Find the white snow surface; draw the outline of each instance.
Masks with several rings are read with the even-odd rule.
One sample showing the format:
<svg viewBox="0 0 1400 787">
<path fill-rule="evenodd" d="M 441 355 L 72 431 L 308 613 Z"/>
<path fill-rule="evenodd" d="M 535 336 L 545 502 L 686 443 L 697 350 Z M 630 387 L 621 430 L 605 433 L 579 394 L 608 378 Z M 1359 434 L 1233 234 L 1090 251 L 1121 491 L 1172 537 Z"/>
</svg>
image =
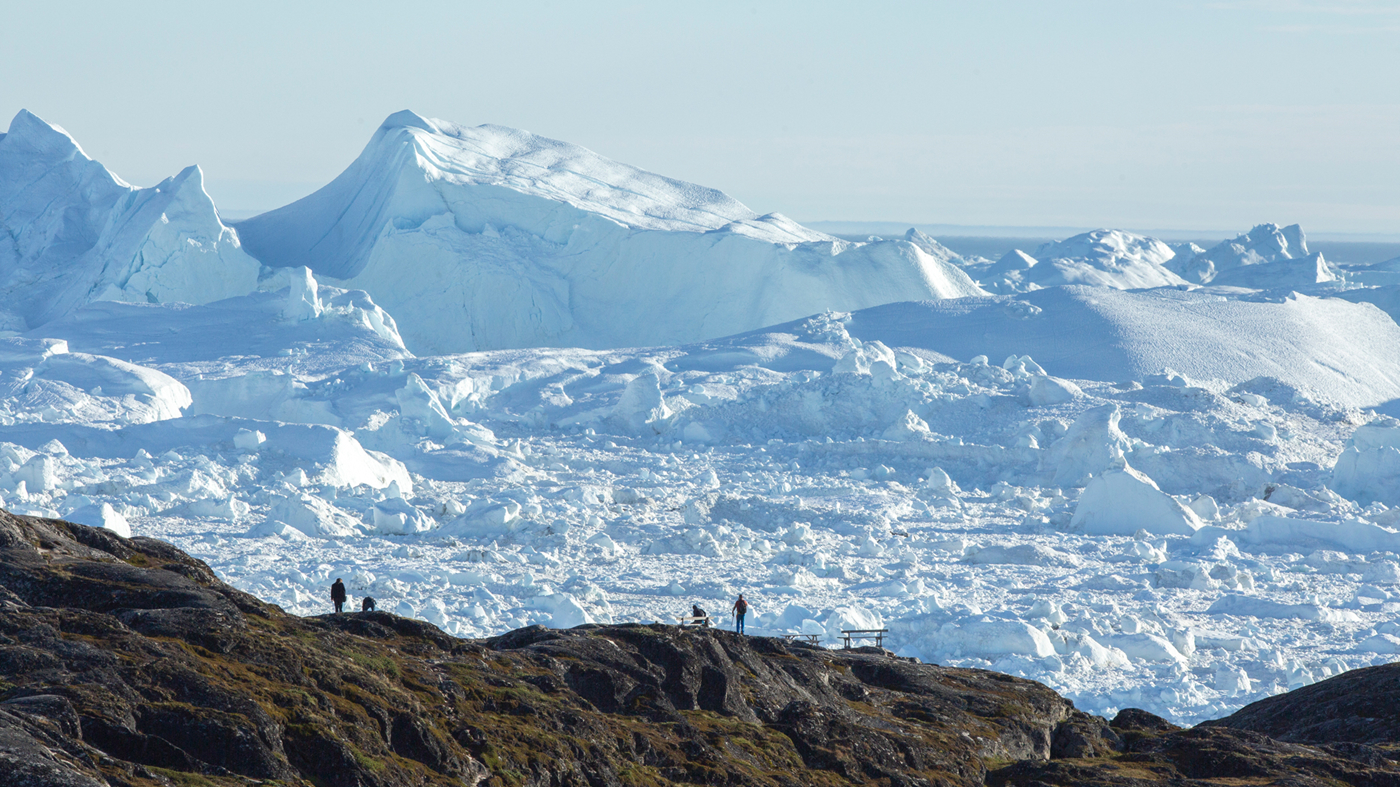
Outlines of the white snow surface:
<svg viewBox="0 0 1400 787">
<path fill-rule="evenodd" d="M 551 345 L 599 348 L 678 343 L 718 337 L 804 316 L 826 308 L 857 309 L 897 300 L 964 296 L 982 293 L 958 266 L 908 240 L 850 243 L 810 230 L 777 214 L 760 216 L 720 191 L 663 177 L 609 160 L 578 146 L 499 126 L 466 127 L 401 111 L 385 120 L 360 156 L 328 186 L 291 205 L 235 224 L 249 252 L 274 267 L 304 266 L 349 288 L 365 290 L 396 318 L 407 346 L 419 354 Z"/>
<path fill-rule="evenodd" d="M 1383 287 L 1356 290 L 1346 278 L 1297 287 L 1138 287 L 1176 252 L 1129 233 L 1094 233 L 1004 261 L 1003 272 L 1093 269 L 1093 284 L 1019 284 L 995 297 L 966 286 L 845 312 L 835 291 L 903 299 L 908 277 L 880 290 L 869 277 L 968 263 L 918 232 L 898 241 L 847 245 L 775 219 L 756 218 L 724 195 L 613 164 L 578 148 L 495 127 L 468 129 L 400 114 L 380 131 L 363 157 L 324 192 L 247 224 L 269 271 L 174 298 L 69 298 L 108 267 L 92 262 L 97 221 L 26 219 L 7 260 L 49 272 L 21 297 L 52 300 L 0 338 L 0 504 L 17 513 L 61 517 L 174 542 L 241 588 L 299 614 L 326 614 L 334 576 L 384 609 L 430 621 L 457 636 L 486 636 L 521 626 L 676 620 L 696 604 L 722 617 L 740 591 L 749 599 L 751 634 L 809 633 L 835 648 L 843 629 L 887 627 L 893 651 L 940 663 L 995 669 L 1043 681 L 1093 713 L 1140 706 L 1184 723 L 1222 716 L 1254 700 L 1400 654 L 1400 421 L 1376 413 L 1400 402 L 1400 327 L 1379 307 L 1397 297 Z M 0 138 L 6 172 L 42 172 L 32 193 L 83 216 L 129 216 L 111 205 L 155 196 L 117 182 L 54 128 L 22 115 L 19 139 Z M 466 318 L 411 288 L 464 288 L 487 304 L 480 351 L 437 354 L 412 332 Z M 165 213 L 171 238 L 212 226 L 209 212 Z M 699 328 L 659 317 L 695 315 L 746 293 L 747 302 Z M 521 305 L 548 281 L 565 282 L 558 311 Z M 7 181 L 6 220 L 41 213 Z M 605 246 L 632 279 L 612 279 L 600 265 Z M 735 273 L 748 264 L 776 278 L 778 288 Z M 551 334 L 541 321 L 547 312 L 575 326 Z M 1230 267 L 1270 269 L 1297 256 Z"/>
<path fill-rule="evenodd" d="M 1236 292 L 1232 297 L 1210 292 L 1167 289 L 1128 291 L 1099 287 L 1061 286 L 1010 297 L 956 299 L 932 302 L 890 304 L 854 313 L 849 328 L 854 337 L 879 339 L 891 346 L 919 347 L 949 358 L 967 359 L 982 353 L 997 361 L 1014 354 L 1029 354 L 1051 374 L 1064 378 L 1118 381 L 1141 380 L 1168 372 L 1162 383 L 1188 390 L 1192 380 L 1217 380 L 1233 385 L 1252 384 L 1282 386 L 1302 395 L 1352 406 L 1372 407 L 1400 397 L 1400 327 L 1385 313 L 1369 304 L 1292 293 L 1278 297 Z"/>
</svg>

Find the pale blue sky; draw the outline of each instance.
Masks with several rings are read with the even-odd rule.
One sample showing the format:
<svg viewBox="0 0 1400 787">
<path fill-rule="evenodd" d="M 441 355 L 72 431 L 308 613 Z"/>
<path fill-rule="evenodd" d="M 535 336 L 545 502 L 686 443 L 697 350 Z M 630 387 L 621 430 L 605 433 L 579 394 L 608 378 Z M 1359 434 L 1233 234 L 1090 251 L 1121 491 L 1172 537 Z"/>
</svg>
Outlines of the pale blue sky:
<svg viewBox="0 0 1400 787">
<path fill-rule="evenodd" d="M 330 180 L 354 158 L 383 117 L 400 108 L 465 124 L 498 123 L 582 144 L 614 159 L 725 190 L 760 212 L 779 211 L 800 220 L 883 220 L 930 224 L 1078 226 L 1232 231 L 1266 221 L 1302 224 L 1309 232 L 1400 233 L 1400 0 L 1205 2 L 966 2 L 854 3 L 400 2 L 76 3 L 48 1 L 8 7 L 0 38 L 0 123 L 23 107 L 69 130 L 91 155 L 131 182 L 147 186 L 193 162 L 205 168 L 210 192 L 225 211 L 274 208 Z"/>
</svg>

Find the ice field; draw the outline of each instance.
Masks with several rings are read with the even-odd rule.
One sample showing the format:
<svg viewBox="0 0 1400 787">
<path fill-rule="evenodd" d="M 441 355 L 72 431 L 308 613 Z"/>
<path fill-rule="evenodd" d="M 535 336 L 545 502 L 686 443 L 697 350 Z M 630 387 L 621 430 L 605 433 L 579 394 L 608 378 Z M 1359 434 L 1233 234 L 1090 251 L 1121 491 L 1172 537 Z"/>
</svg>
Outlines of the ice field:
<svg viewBox="0 0 1400 787">
<path fill-rule="evenodd" d="M 305 200 L 242 222 L 222 222 L 194 167 L 152 188 L 133 188 L 87 157 L 63 130 L 22 112 L 0 139 L 0 284 L 6 294 L 0 341 L 0 495 L 6 508 L 167 539 L 208 563 L 229 582 L 300 615 L 329 612 L 329 583 L 343 576 L 351 595 L 471 638 L 532 624 L 675 620 L 695 604 L 722 616 L 740 591 L 750 600 L 750 634 L 810 633 L 833 647 L 842 629 L 888 627 L 891 650 L 938 663 L 991 668 L 1043 681 L 1095 714 L 1135 705 L 1186 723 L 1225 714 L 1255 699 L 1400 654 L 1400 422 L 1389 416 L 1400 397 L 1400 259 L 1365 267 L 1322 259 L 1296 226 L 1261 225 L 1209 250 L 1105 229 L 992 259 L 960 257 L 921 233 L 864 242 L 841 241 L 776 215 L 758 216 L 725 194 L 614 163 L 580 147 L 497 126 L 464 127 L 399 112 L 340 177 Z"/>
</svg>

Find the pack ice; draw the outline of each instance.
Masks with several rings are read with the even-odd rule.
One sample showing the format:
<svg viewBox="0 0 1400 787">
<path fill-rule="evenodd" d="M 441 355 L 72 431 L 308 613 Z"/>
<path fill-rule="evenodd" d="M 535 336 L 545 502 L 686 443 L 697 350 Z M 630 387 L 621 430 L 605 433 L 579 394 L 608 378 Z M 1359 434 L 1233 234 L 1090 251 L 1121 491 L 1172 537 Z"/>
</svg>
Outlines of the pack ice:
<svg viewBox="0 0 1400 787">
<path fill-rule="evenodd" d="M 537 623 L 566 627 L 596 621 L 672 621 L 697 604 L 724 622 L 738 592 L 749 598 L 752 634 L 810 633 L 831 646 L 845 629 L 889 628 L 888 645 L 901 654 L 1035 677 L 1097 714 L 1137 705 L 1183 722 L 1221 715 L 1259 698 L 1400 652 L 1400 423 L 1389 416 L 1400 393 L 1400 329 L 1384 307 L 1397 301 L 1391 269 L 1311 260 L 1301 229 L 1265 224 L 1211 250 L 1116 231 L 1089 233 L 999 261 L 959 257 L 921 233 L 853 245 L 747 209 L 720 193 L 614 164 L 580 148 L 511 130 L 392 116 L 343 176 L 307 199 L 229 229 L 197 186 L 132 189 L 86 158 L 67 135 L 23 112 L 0 143 L 4 277 L 21 309 L 0 341 L 0 495 L 8 509 L 168 539 L 207 561 L 232 583 L 301 615 L 327 612 L 330 582 L 466 637 Z M 184 284 L 152 287 L 158 269 Z"/>
</svg>

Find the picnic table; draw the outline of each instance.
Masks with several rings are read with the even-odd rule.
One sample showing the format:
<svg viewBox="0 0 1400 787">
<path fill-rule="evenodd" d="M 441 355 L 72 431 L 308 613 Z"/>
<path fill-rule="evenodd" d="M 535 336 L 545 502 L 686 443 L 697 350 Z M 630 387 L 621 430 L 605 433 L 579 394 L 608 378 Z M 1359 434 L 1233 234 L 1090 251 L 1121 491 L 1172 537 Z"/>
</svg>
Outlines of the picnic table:
<svg viewBox="0 0 1400 787">
<path fill-rule="evenodd" d="M 883 647 L 883 637 L 888 632 L 888 628 L 880 629 L 842 630 L 844 645 L 844 649 L 852 649 L 852 640 L 858 640 L 873 639 L 876 647 Z"/>
<path fill-rule="evenodd" d="M 801 641 L 809 643 L 813 645 L 819 645 L 819 635 L 815 634 L 790 634 L 782 634 L 783 638 L 789 641 Z"/>
<path fill-rule="evenodd" d="M 711 620 L 711 616 L 706 615 L 700 616 L 683 616 L 678 618 L 678 625 L 684 626 L 689 625 L 696 625 L 708 628 L 712 625 Z"/>
</svg>

